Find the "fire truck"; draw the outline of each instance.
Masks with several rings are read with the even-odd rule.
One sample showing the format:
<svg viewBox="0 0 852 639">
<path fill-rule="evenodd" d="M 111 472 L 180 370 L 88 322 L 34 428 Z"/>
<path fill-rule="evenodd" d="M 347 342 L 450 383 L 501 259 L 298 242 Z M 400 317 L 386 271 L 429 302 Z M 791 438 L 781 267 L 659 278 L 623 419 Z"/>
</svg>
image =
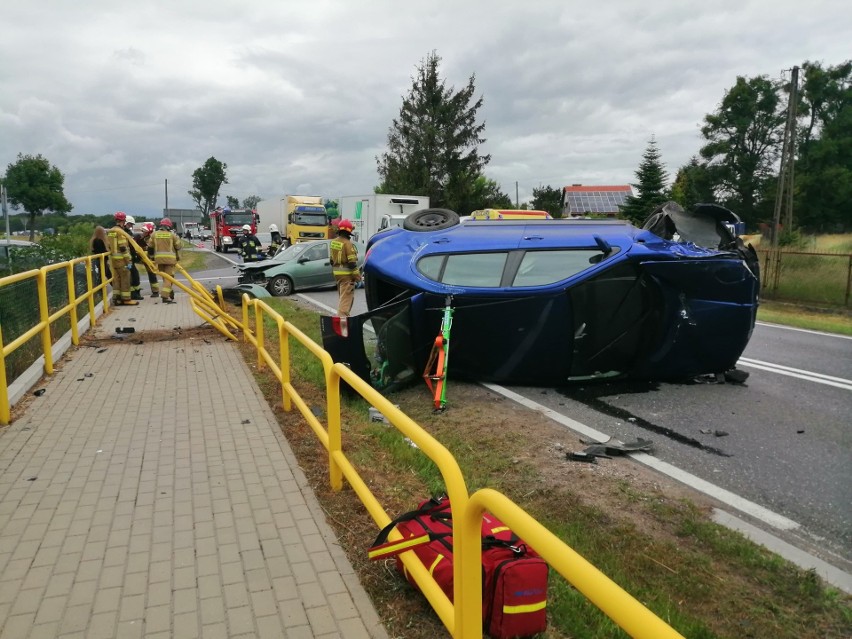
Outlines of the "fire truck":
<svg viewBox="0 0 852 639">
<path fill-rule="evenodd" d="M 210 213 L 213 244 L 216 252 L 227 252 L 232 248 L 238 248 L 238 239 L 242 233 L 242 227 L 247 224 L 251 227 L 251 234 L 257 234 L 257 213 L 251 209 L 231 209 L 227 207 L 220 207 Z"/>
</svg>

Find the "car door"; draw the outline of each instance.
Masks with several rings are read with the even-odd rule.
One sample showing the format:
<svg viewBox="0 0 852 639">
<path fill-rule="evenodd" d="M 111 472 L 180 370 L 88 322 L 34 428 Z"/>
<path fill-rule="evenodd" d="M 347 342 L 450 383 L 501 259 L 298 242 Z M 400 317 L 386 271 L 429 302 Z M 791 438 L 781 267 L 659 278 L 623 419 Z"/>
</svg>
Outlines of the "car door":
<svg viewBox="0 0 852 639">
<path fill-rule="evenodd" d="M 301 268 L 299 269 L 300 277 L 300 287 L 310 288 L 333 285 L 334 280 L 329 253 L 329 242 L 318 242 L 309 248 L 299 260 Z"/>
</svg>

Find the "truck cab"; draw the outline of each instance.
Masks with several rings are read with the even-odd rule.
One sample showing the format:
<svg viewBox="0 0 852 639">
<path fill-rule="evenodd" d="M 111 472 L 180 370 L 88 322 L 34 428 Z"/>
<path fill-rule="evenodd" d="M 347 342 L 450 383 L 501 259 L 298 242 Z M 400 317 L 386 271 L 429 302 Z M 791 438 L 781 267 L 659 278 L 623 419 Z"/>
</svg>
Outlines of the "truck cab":
<svg viewBox="0 0 852 639">
<path fill-rule="evenodd" d="M 236 248 L 244 225 L 248 224 L 251 228 L 252 235 L 257 232 L 257 216 L 254 210 L 246 209 L 232 209 L 226 208 L 218 208 L 210 214 L 214 247 L 216 252 L 227 252 L 232 248 Z"/>
</svg>

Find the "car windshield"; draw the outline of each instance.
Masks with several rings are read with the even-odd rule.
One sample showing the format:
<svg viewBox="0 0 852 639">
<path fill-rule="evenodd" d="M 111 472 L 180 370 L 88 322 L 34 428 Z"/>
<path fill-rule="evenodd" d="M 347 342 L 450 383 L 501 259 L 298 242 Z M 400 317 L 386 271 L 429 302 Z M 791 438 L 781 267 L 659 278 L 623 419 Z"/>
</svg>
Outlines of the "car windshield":
<svg viewBox="0 0 852 639">
<path fill-rule="evenodd" d="M 251 213 L 231 213 L 225 215 L 225 220 L 228 225 L 240 225 L 248 224 L 250 225 L 253 221 Z"/>
<path fill-rule="evenodd" d="M 277 262 L 287 262 L 296 260 L 304 255 L 307 250 L 311 247 L 311 243 L 297 243 L 277 253 L 273 259 Z"/>
<path fill-rule="evenodd" d="M 325 226 L 328 224 L 327 215 L 320 213 L 296 213 L 294 219 L 295 223 L 300 225 L 319 226 Z"/>
</svg>

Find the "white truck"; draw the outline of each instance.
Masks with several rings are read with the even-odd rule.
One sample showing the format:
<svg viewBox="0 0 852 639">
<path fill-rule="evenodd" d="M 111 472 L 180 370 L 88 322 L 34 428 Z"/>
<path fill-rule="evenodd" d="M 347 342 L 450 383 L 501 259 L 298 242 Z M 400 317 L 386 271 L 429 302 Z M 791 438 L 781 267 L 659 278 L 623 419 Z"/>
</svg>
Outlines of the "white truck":
<svg viewBox="0 0 852 639">
<path fill-rule="evenodd" d="M 381 230 L 402 225 L 405 218 L 413 212 L 430 207 L 429 196 L 396 195 L 384 194 L 372 194 L 363 196 L 341 196 L 338 201 L 338 208 L 341 219 L 348 219 L 353 222 L 354 228 L 353 238 L 361 247 L 365 246 L 370 237 Z"/>
<path fill-rule="evenodd" d="M 331 235 L 330 221 L 321 196 L 282 195 L 258 202 L 256 209 L 258 220 L 258 232 L 267 233 L 271 224 L 275 224 L 281 234 L 283 241 L 289 245 L 298 242 L 320 239 L 328 239 Z"/>
</svg>

